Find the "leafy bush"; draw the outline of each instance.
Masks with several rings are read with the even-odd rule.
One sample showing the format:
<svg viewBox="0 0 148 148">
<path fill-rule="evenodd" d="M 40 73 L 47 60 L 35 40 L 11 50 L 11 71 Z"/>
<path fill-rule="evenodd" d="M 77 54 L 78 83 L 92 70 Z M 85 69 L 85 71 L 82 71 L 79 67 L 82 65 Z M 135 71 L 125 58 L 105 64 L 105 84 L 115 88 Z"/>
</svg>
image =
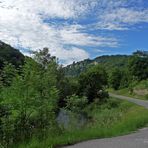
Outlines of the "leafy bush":
<svg viewBox="0 0 148 148">
<path fill-rule="evenodd" d="M 137 56 L 132 56 L 129 61 L 128 68 L 131 74 L 131 75 L 135 77 L 134 79 L 141 80 L 143 80 L 148 79 L 148 56 L 139 56 L 135 55 Z"/>
<path fill-rule="evenodd" d="M 0 111 L 1 115 L 0 122 L 0 142 L 5 146 L 9 147 L 12 143 L 25 140 L 27 138 L 31 138 L 36 131 L 41 131 L 37 133 L 42 133 L 43 138 L 48 129 L 55 125 L 55 121 L 56 113 L 58 106 L 58 101 L 59 97 L 58 95 L 58 91 L 56 87 L 57 81 L 56 73 L 57 69 L 57 65 L 55 60 L 47 60 L 47 53 L 45 51 L 45 55 L 42 54 L 40 62 L 44 63 L 39 63 L 31 59 L 27 59 L 23 67 L 22 66 L 21 74 L 15 74 L 15 76 L 11 81 L 11 85 L 6 87 L 4 86 L 1 91 L 0 106 L 1 107 Z M 8 64 L 8 68 L 4 71 L 7 75 L 7 82 L 11 77 L 12 71 Z M 38 54 L 38 60 L 40 57 L 38 52 Z"/>
<path fill-rule="evenodd" d="M 88 102 L 93 102 L 95 99 L 100 97 L 99 91 L 104 91 L 104 89 L 107 84 L 107 74 L 105 70 L 101 67 L 97 65 L 98 66 L 95 66 L 91 68 L 86 72 L 80 75 L 79 80 L 78 78 L 79 86 L 78 94 L 82 96 L 86 96 L 88 98 Z M 100 98 L 101 101 L 104 98 Z"/>
<path fill-rule="evenodd" d="M 67 97 L 66 102 L 66 109 L 70 110 L 74 112 L 78 112 L 78 113 L 82 112 L 83 108 L 84 109 L 88 102 L 87 98 L 85 96 L 81 97 L 78 96 L 74 94 L 74 95 Z"/>
<path fill-rule="evenodd" d="M 113 69 L 110 75 L 109 80 L 110 85 L 113 89 L 117 90 L 123 88 L 125 88 L 129 86 L 130 80 L 131 79 L 129 73 L 128 75 L 128 71 L 125 69 L 115 69 L 117 68 Z"/>
</svg>

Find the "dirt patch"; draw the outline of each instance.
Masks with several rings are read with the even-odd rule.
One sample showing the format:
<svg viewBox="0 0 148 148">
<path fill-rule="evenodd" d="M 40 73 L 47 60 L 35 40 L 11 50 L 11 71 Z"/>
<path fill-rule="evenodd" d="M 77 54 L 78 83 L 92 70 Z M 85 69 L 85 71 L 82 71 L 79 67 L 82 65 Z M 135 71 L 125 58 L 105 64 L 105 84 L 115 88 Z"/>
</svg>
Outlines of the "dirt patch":
<svg viewBox="0 0 148 148">
<path fill-rule="evenodd" d="M 144 96 L 148 95 L 148 89 L 134 89 L 133 93 L 134 91 L 134 94 L 142 96 Z"/>
</svg>

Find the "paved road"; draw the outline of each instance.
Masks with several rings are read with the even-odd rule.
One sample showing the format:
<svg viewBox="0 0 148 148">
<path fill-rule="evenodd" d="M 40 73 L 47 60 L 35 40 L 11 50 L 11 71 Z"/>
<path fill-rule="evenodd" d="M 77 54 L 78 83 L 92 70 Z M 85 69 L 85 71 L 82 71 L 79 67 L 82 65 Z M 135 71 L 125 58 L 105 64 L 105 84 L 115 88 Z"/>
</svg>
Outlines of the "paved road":
<svg viewBox="0 0 148 148">
<path fill-rule="evenodd" d="M 79 143 L 74 145 L 65 147 L 66 148 L 148 148 L 148 128 L 144 128 L 146 129 L 142 129 L 135 133 L 129 135 L 121 136 L 113 138 L 107 138 L 103 139 L 93 140 L 88 141 Z M 110 96 L 115 97 L 121 99 L 127 100 L 129 101 L 145 107 L 146 108 L 148 108 L 148 101 L 140 100 L 132 98 L 126 97 L 120 95 L 110 94 Z"/>
<path fill-rule="evenodd" d="M 127 100 L 134 103 L 144 107 L 148 109 L 148 101 L 136 99 L 134 98 L 123 96 L 110 93 L 109 94 L 110 96 L 120 99 Z"/>
<path fill-rule="evenodd" d="M 139 131 L 136 133 L 129 135 L 123 136 L 112 138 L 100 139 L 96 140 L 92 140 L 84 142 L 77 144 L 76 144 L 72 146 L 64 147 L 67 148 L 148 148 L 148 127 L 147 129 L 143 129 Z"/>
</svg>

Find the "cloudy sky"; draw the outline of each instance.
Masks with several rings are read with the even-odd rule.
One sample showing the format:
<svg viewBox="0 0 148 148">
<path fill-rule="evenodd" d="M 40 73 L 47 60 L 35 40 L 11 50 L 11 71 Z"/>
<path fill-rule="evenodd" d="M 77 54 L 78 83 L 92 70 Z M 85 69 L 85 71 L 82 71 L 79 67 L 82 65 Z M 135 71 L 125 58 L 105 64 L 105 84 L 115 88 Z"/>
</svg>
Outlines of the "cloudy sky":
<svg viewBox="0 0 148 148">
<path fill-rule="evenodd" d="M 29 55 L 28 50 L 36 50 L 41 49 L 44 47 L 49 47 L 51 54 L 57 56 L 63 64 L 69 64 L 73 61 L 79 61 L 88 58 L 93 58 L 100 55 L 107 54 L 129 54 L 138 49 L 143 50 L 148 50 L 148 0 L 0 0 L 0 40 L 9 44 L 21 50 L 23 53 Z"/>
</svg>

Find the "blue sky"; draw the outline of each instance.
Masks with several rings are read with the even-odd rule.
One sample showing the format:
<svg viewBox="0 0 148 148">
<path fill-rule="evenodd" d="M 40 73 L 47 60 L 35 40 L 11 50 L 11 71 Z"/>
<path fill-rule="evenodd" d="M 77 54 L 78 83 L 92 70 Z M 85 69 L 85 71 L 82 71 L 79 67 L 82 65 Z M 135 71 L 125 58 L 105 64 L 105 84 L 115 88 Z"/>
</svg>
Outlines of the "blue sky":
<svg viewBox="0 0 148 148">
<path fill-rule="evenodd" d="M 148 0 L 43 0 L 32 0 L 34 1 L 26 0 L 0 0 L 0 40 L 1 40 L 21 50 L 25 55 L 30 55 L 29 50 L 35 51 L 41 49 L 45 47 L 49 48 L 51 54 L 58 57 L 62 63 L 66 65 L 71 63 L 74 61 L 79 61 L 88 58 L 94 58 L 101 55 L 112 54 L 130 54 L 137 50 L 144 50 L 148 51 Z"/>
</svg>

